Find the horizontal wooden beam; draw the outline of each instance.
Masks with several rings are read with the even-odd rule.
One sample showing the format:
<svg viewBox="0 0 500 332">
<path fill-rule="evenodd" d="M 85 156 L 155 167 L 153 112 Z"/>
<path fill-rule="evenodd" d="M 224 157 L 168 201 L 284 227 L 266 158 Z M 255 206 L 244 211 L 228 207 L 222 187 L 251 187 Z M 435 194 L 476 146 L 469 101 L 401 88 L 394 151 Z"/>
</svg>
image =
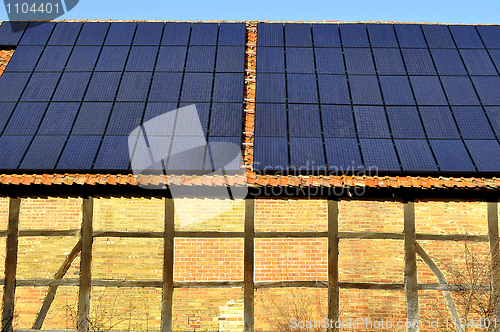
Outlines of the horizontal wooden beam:
<svg viewBox="0 0 500 332">
<path fill-rule="evenodd" d="M 326 231 L 324 232 L 255 232 L 255 238 L 328 238 L 328 232 Z"/>
<path fill-rule="evenodd" d="M 240 238 L 244 239 L 244 232 L 201 232 L 203 231 L 198 232 L 176 231 L 174 233 L 174 237 L 185 238 Z"/>
<path fill-rule="evenodd" d="M 328 288 L 328 281 L 284 281 L 262 282 L 255 282 L 254 285 L 255 289 L 270 288 L 296 287 L 300 287 L 323 288 Z"/>
<path fill-rule="evenodd" d="M 482 242 L 488 242 L 489 240 L 488 235 L 479 235 L 457 234 L 422 234 L 416 233 L 416 240 L 424 240 L 447 241 L 461 241 Z"/>
<path fill-rule="evenodd" d="M 39 229 L 41 230 L 19 230 L 18 237 L 47 237 L 51 236 L 56 237 L 75 237 L 80 235 L 80 231 L 79 229 L 69 230 L 43 230 Z M 0 231 L 0 238 L 8 236 L 7 235 L 7 231 Z"/>
<path fill-rule="evenodd" d="M 245 282 L 241 281 L 205 281 L 203 282 L 174 282 L 173 285 L 174 288 L 224 288 L 239 287 L 243 287 Z"/>
<path fill-rule="evenodd" d="M 135 232 L 113 231 L 94 231 L 93 233 L 93 237 L 95 238 L 108 237 L 131 238 L 164 238 L 164 232 Z"/>
<path fill-rule="evenodd" d="M 404 238 L 404 234 L 402 233 L 377 232 L 376 232 L 339 232 L 338 235 L 339 239 L 384 239 L 403 240 Z"/>
</svg>

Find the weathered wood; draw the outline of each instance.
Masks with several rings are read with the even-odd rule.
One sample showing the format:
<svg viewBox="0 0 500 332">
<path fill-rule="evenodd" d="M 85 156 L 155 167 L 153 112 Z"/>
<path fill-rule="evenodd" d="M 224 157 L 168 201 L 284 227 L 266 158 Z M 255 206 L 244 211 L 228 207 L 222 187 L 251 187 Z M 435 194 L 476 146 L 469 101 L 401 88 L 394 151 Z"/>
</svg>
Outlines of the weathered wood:
<svg viewBox="0 0 500 332">
<path fill-rule="evenodd" d="M 254 221 L 255 199 L 247 199 L 245 202 L 245 222 L 244 229 L 245 233 L 244 242 L 244 332 L 254 332 Z"/>
<path fill-rule="evenodd" d="M 80 234 L 80 230 L 19 230 L 18 235 L 18 237 L 44 237 L 48 236 L 63 237 L 70 237 L 79 236 Z M 7 235 L 7 231 L 0 231 L 0 238 L 2 237 L 6 237 Z"/>
<path fill-rule="evenodd" d="M 30 287 L 51 286 L 49 287 L 56 286 L 79 286 L 81 281 L 77 278 L 68 278 L 66 279 L 17 279 L 16 283 L 18 287 Z"/>
<path fill-rule="evenodd" d="M 389 290 L 404 290 L 404 284 L 402 283 L 374 283 L 352 282 L 339 282 L 339 288 L 350 289 L 366 289 Z"/>
<path fill-rule="evenodd" d="M 410 201 L 404 203 L 404 238 L 405 260 L 405 278 L 407 306 L 407 319 L 411 324 L 406 330 L 410 332 L 418 331 L 419 310 L 418 299 L 418 293 L 417 270 L 415 245 L 416 241 L 415 226 L 414 203 Z"/>
<path fill-rule="evenodd" d="M 13 331 L 14 305 L 15 299 L 16 277 L 17 262 L 18 242 L 18 234 L 21 198 L 9 198 L 8 231 L 6 245 L 5 272 L 2 320 L 2 332 L 9 332 Z"/>
<path fill-rule="evenodd" d="M 97 231 L 93 233 L 93 237 L 96 238 L 106 237 L 129 238 L 163 238 L 165 233 L 161 232 L 134 232 L 114 231 Z"/>
<path fill-rule="evenodd" d="M 88 324 L 89 320 L 90 302 L 91 280 L 92 245 L 93 241 L 92 232 L 93 234 L 93 197 L 83 198 L 82 210 L 83 208 L 83 216 L 81 236 L 81 251 L 80 274 L 79 300 L 78 305 L 78 332 L 87 332 L 89 328 Z"/>
<path fill-rule="evenodd" d="M 192 232 L 180 231 L 176 231 L 174 234 L 175 237 L 184 238 L 243 238 L 244 236 L 244 232 Z"/>
<path fill-rule="evenodd" d="M 254 237 L 255 238 L 328 238 L 328 232 L 255 232 Z"/>
<path fill-rule="evenodd" d="M 498 214 L 498 202 L 488 202 L 487 208 L 489 240 L 490 248 L 491 270 L 491 288 L 492 290 L 491 299 L 493 306 L 493 316 L 496 321 L 500 323 L 500 254 L 499 237 Z"/>
<path fill-rule="evenodd" d="M 457 234 L 420 234 L 416 233 L 416 240 L 424 240 L 447 241 L 461 241 L 482 242 L 488 242 L 488 235 L 479 235 Z"/>
<path fill-rule="evenodd" d="M 404 234 L 400 233 L 378 232 L 339 232 L 338 235 L 339 239 L 384 239 L 403 240 L 404 238 Z"/>
<path fill-rule="evenodd" d="M 32 328 L 38 330 L 42 327 L 44 320 L 53 301 L 57 291 L 59 285 L 52 285 L 49 289 L 47 294 L 44 299 L 42 306 L 38 314 L 35 322 Z M 80 239 L 72 250 L 67 256 L 65 260 L 59 269 L 56 273 L 54 277 L 55 280 L 59 280 L 63 278 L 66 273 L 69 269 L 71 265 L 74 260 L 78 255 L 81 250 L 81 241 Z"/>
<path fill-rule="evenodd" d="M 173 285 L 174 288 L 224 288 L 239 287 L 243 287 L 245 282 L 241 281 L 207 281 L 203 281 L 201 282 L 174 282 Z"/>
<path fill-rule="evenodd" d="M 173 279 L 174 257 L 174 230 L 175 232 L 174 220 L 175 212 L 173 199 L 165 198 L 165 205 L 164 228 L 164 250 L 163 273 L 163 283 L 162 308 L 161 331 L 164 332 L 172 332 L 172 322 L 173 292 Z"/>
<path fill-rule="evenodd" d="M 273 288 L 277 288 L 296 287 L 300 287 L 323 288 L 328 288 L 328 281 L 283 281 L 261 282 L 254 282 L 254 289 Z"/>
<path fill-rule="evenodd" d="M 339 291 L 338 268 L 339 242 L 338 233 L 338 201 L 328 200 L 327 208 L 328 206 L 328 320 L 336 322 L 339 318 Z"/>
</svg>

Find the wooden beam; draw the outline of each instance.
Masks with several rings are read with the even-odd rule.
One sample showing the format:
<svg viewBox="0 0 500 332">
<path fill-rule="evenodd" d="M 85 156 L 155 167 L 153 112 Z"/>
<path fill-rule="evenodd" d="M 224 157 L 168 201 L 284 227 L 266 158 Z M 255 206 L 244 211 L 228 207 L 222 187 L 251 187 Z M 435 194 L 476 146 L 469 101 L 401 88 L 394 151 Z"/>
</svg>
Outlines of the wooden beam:
<svg viewBox="0 0 500 332">
<path fill-rule="evenodd" d="M 93 237 L 96 238 L 106 237 L 129 238 L 163 238 L 164 236 L 164 232 L 134 232 L 114 231 L 98 231 L 93 233 Z"/>
<path fill-rule="evenodd" d="M 80 274 L 79 300 L 78 305 L 78 332 L 87 332 L 89 328 L 90 295 L 91 289 L 91 270 L 93 234 L 93 197 L 83 198 L 82 211 L 83 209 L 83 216 L 81 236 L 81 251 Z"/>
<path fill-rule="evenodd" d="M 201 282 L 174 282 L 173 285 L 174 288 L 223 288 L 240 287 L 244 287 L 244 282 L 242 281 L 203 281 Z"/>
<path fill-rule="evenodd" d="M 488 235 L 479 235 L 457 234 L 420 234 L 416 233 L 416 240 L 423 240 L 446 241 L 461 241 L 482 242 L 488 242 Z"/>
<path fill-rule="evenodd" d="M 336 322 L 339 318 L 339 290 L 338 267 L 339 244 L 338 231 L 338 201 L 332 200 L 328 200 L 327 206 L 328 210 L 328 320 Z"/>
<path fill-rule="evenodd" d="M 244 241 L 244 332 L 254 332 L 254 221 L 255 199 L 245 199 L 245 221 L 244 230 L 245 234 Z"/>
<path fill-rule="evenodd" d="M 273 288 L 299 287 L 322 288 L 328 288 L 328 281 L 283 281 L 261 282 L 254 282 L 254 289 Z"/>
<path fill-rule="evenodd" d="M 404 290 L 404 284 L 402 283 L 374 283 L 352 282 L 339 282 L 339 288 L 352 289 L 366 289 L 389 290 Z"/>
<path fill-rule="evenodd" d="M 255 232 L 254 237 L 255 238 L 328 238 L 328 232 Z"/>
<path fill-rule="evenodd" d="M 415 226 L 414 202 L 410 201 L 404 203 L 404 237 L 405 259 L 405 281 L 406 289 L 407 311 L 407 321 L 411 323 L 407 330 L 410 332 L 417 332 L 418 330 L 419 311 L 418 298 L 418 293 L 417 270 L 415 245 L 416 241 Z"/>
<path fill-rule="evenodd" d="M 494 320 L 500 322 L 500 254 L 499 237 L 498 214 L 498 201 L 493 202 L 488 202 L 487 205 L 488 227 L 490 249 L 491 269 L 491 287 L 492 291 L 491 298 L 491 302 L 493 306 L 493 316 Z"/>
<path fill-rule="evenodd" d="M 181 231 L 177 231 L 173 233 L 175 237 L 186 238 L 243 238 L 244 236 L 244 232 L 193 232 Z"/>
<path fill-rule="evenodd" d="M 175 226 L 174 224 L 175 212 L 173 199 L 165 198 L 164 232 L 164 250 L 163 273 L 163 284 L 162 307 L 161 332 L 172 332 L 172 322 L 173 314 L 172 316 L 173 302 L 173 280 L 174 258 L 174 236 Z"/>
<path fill-rule="evenodd" d="M 18 250 L 18 234 L 21 198 L 9 198 L 8 231 L 6 245 L 5 274 L 3 301 L 2 324 L 2 332 L 13 332 L 13 327 L 14 309 L 16 281 L 17 258 Z"/>
</svg>

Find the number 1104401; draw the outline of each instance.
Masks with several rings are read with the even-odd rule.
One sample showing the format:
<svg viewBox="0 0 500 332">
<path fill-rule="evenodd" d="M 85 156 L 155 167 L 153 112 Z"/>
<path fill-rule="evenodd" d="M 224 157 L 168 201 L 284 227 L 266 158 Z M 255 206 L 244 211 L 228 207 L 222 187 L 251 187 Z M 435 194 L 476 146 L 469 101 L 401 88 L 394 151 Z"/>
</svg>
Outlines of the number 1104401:
<svg viewBox="0 0 500 332">
<path fill-rule="evenodd" d="M 9 3 L 6 5 L 8 14 L 14 13 L 16 14 L 25 13 L 23 14 L 32 13 L 47 13 L 49 14 L 55 11 L 55 13 L 59 13 L 59 4 L 57 3 L 53 5 L 50 3 L 42 3 L 37 6 L 34 2 L 31 6 L 27 3 L 16 3 L 12 5 Z"/>
</svg>

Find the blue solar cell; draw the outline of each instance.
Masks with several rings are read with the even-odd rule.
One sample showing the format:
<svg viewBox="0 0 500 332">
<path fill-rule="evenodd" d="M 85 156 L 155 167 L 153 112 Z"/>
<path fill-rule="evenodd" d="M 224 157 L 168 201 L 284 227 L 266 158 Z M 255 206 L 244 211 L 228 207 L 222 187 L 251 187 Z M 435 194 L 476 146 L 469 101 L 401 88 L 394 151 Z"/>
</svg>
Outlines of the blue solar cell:
<svg viewBox="0 0 500 332">
<path fill-rule="evenodd" d="M 347 138 L 325 138 L 325 148 L 328 167 L 329 171 L 336 171 L 335 175 L 343 175 L 351 171 L 358 171 L 363 170 L 363 163 L 362 163 L 360 151 L 357 139 Z"/>
<path fill-rule="evenodd" d="M 354 114 L 356 122 L 357 131 L 360 138 L 389 138 L 391 137 L 386 115 L 384 108 L 380 106 L 354 106 Z"/>
<path fill-rule="evenodd" d="M 483 41 L 487 48 L 500 48 L 500 26 L 496 25 L 477 25 L 476 28 L 480 35 Z"/>
<path fill-rule="evenodd" d="M 0 45 L 6 45 L 10 46 L 17 45 L 22 37 L 29 22 L 7 22 L 2 23 L 0 27 Z"/>
<path fill-rule="evenodd" d="M 486 50 L 474 49 L 461 49 L 460 53 L 467 69 L 470 75 L 498 75 L 498 74 Z"/>
<path fill-rule="evenodd" d="M 312 24 L 312 28 L 314 39 L 314 47 L 341 47 L 340 36 L 338 26 L 337 24 Z"/>
<path fill-rule="evenodd" d="M 466 71 L 461 58 L 457 50 L 455 49 L 432 49 L 431 52 L 433 58 L 438 72 L 441 75 L 467 75 Z"/>
<path fill-rule="evenodd" d="M 218 29 L 218 23 L 193 23 L 191 35 L 190 40 L 190 45 L 217 45 Z"/>
<path fill-rule="evenodd" d="M 315 66 L 313 50 L 312 48 L 300 48 L 286 47 L 286 67 L 288 73 L 315 73 Z"/>
<path fill-rule="evenodd" d="M 245 48 L 241 46 L 219 46 L 217 51 L 216 70 L 218 72 L 244 72 L 245 66 Z"/>
<path fill-rule="evenodd" d="M 187 112 L 178 111 L 175 127 L 175 134 L 183 136 L 198 135 L 198 124 L 193 121 L 191 117 L 190 112 L 186 113 Z M 195 103 L 200 123 L 205 136 L 206 136 L 208 132 L 208 128 L 210 108 L 210 103 Z M 193 103 L 181 103 L 179 107 L 191 106 Z"/>
<path fill-rule="evenodd" d="M 425 24 L 421 26 L 425 36 L 428 44 L 430 48 L 454 48 L 456 47 L 447 25 L 429 25 Z"/>
<path fill-rule="evenodd" d="M 75 46 L 72 53 L 66 66 L 65 71 L 93 71 L 101 50 L 101 46 Z"/>
<path fill-rule="evenodd" d="M 436 75 L 436 72 L 433 61 L 431 57 L 428 49 L 402 49 L 403 58 L 406 65 L 407 71 L 409 75 Z"/>
<path fill-rule="evenodd" d="M 114 104 L 110 102 L 104 103 L 94 102 L 90 103 L 88 102 L 84 102 L 81 107 L 72 130 L 71 135 L 103 135 L 107 125 L 109 116 L 113 105 Z"/>
<path fill-rule="evenodd" d="M 257 40 L 257 46 L 284 46 L 284 33 L 283 24 L 279 23 L 257 23 L 257 33 L 259 37 Z"/>
<path fill-rule="evenodd" d="M 116 135 L 120 136 L 125 135 L 130 135 L 135 128 L 141 124 L 145 108 L 145 103 L 120 103 L 116 102 L 111 113 L 111 114 L 105 135 L 109 136 Z"/>
<path fill-rule="evenodd" d="M 117 96 L 116 101 L 146 101 L 148 97 L 148 93 L 149 89 L 152 79 L 152 72 L 125 72 L 123 75 L 120 86 Z"/>
<path fill-rule="evenodd" d="M 377 72 L 380 75 L 406 75 L 406 72 L 402 57 L 399 49 L 381 48 L 373 49 L 373 54 L 375 61 Z"/>
<path fill-rule="evenodd" d="M 15 109 L 3 133 L 5 135 L 33 135 L 35 134 L 44 115 L 48 105 L 47 103 L 19 103 Z"/>
<path fill-rule="evenodd" d="M 500 107 L 484 107 L 485 110 L 492 127 L 497 137 L 500 137 Z"/>
<path fill-rule="evenodd" d="M 401 48 L 427 48 L 427 44 L 423 35 L 420 25 L 412 24 L 396 24 L 394 26 L 398 40 L 399 40 L 399 44 Z"/>
<path fill-rule="evenodd" d="M 243 103 L 244 78 L 244 73 L 216 73 L 215 77 L 213 93 L 213 102 L 236 102 Z"/>
<path fill-rule="evenodd" d="M 50 170 L 55 168 L 57 161 L 66 142 L 66 136 L 35 136 L 35 137 L 24 157 L 19 168 L 24 169 Z"/>
<path fill-rule="evenodd" d="M 187 55 L 186 70 L 188 72 L 213 72 L 215 65 L 216 46 L 191 46 Z"/>
<path fill-rule="evenodd" d="M 74 122 L 80 106 L 80 103 L 51 103 L 48 109 L 38 130 L 37 135 L 68 135 L 70 132 Z"/>
<path fill-rule="evenodd" d="M 349 75 L 349 84 L 351 92 L 352 100 L 353 104 L 383 105 L 379 84 L 376 76 L 361 76 Z"/>
<path fill-rule="evenodd" d="M 131 162 L 131 167 L 135 170 L 133 171 L 143 173 L 154 171 L 159 171 L 164 169 L 164 161 L 167 161 L 172 140 L 170 136 L 147 136 L 148 146 L 144 137 L 139 136 Z"/>
<path fill-rule="evenodd" d="M 129 46 L 106 46 L 103 47 L 96 66 L 94 71 L 123 71 L 129 52 Z"/>
<path fill-rule="evenodd" d="M 441 171 L 460 172 L 474 172 L 476 170 L 462 141 L 460 140 L 430 140 L 431 147 L 433 151 Z"/>
<path fill-rule="evenodd" d="M 30 77 L 30 73 L 10 73 L 6 72 L 8 73 L 3 73 L 0 77 L 0 91 L 2 91 L 2 94 L 0 94 L 0 101 L 17 101 L 21 95 Z"/>
<path fill-rule="evenodd" d="M 130 45 L 134 36 L 136 29 L 137 23 L 133 22 L 116 22 L 112 23 L 108 31 L 106 39 L 104 45 Z"/>
<path fill-rule="evenodd" d="M 95 72 L 92 77 L 85 96 L 85 101 L 114 101 L 118 88 L 119 82 L 120 84 L 121 73 L 113 72 Z"/>
<path fill-rule="evenodd" d="M 344 75 L 318 75 L 318 81 L 320 97 L 321 104 L 350 104 L 350 98 L 348 86 L 347 81 L 347 77 Z"/>
<path fill-rule="evenodd" d="M 43 46 L 19 46 L 14 53 L 5 70 L 6 72 L 25 71 L 31 72 L 36 65 L 38 61 L 43 50 Z"/>
<path fill-rule="evenodd" d="M 188 45 L 191 31 L 191 24 L 186 22 L 178 23 L 166 22 L 162 40 L 162 45 L 167 45 L 174 46 L 179 45 L 186 46 Z"/>
<path fill-rule="evenodd" d="M 475 26 L 469 25 L 449 25 L 449 28 L 453 36 L 455 41 L 458 48 L 484 48 L 483 43 L 477 31 L 476 30 Z"/>
<path fill-rule="evenodd" d="M 285 74 L 258 74 L 256 77 L 256 102 L 271 102 L 286 103 L 286 89 Z M 2 82 L 0 76 L 0 85 Z"/>
<path fill-rule="evenodd" d="M 356 138 L 356 131 L 351 106 L 341 105 L 325 105 L 321 107 L 321 113 L 322 125 L 324 137 L 331 137 L 352 138 Z"/>
<path fill-rule="evenodd" d="M 338 48 L 315 48 L 316 63 L 317 69 L 318 74 L 345 74 L 344 60 L 343 56 L 342 49 Z"/>
<path fill-rule="evenodd" d="M 413 88 L 414 94 L 418 105 L 447 105 L 447 101 L 440 83 L 438 77 L 426 76 L 410 76 L 410 81 Z"/>
<path fill-rule="evenodd" d="M 94 170 L 125 170 L 129 169 L 130 162 L 129 145 L 129 140 L 134 144 L 135 139 L 130 139 L 129 136 L 104 136 L 93 167 Z"/>
<path fill-rule="evenodd" d="M 400 171 L 400 166 L 392 140 L 388 139 L 360 139 L 361 150 L 366 169 L 372 171 L 372 170 L 381 171 Z"/>
<path fill-rule="evenodd" d="M 322 139 L 318 138 L 290 138 L 289 143 L 290 147 L 290 169 L 292 170 L 302 171 L 306 170 L 309 171 L 322 170 L 326 171 L 326 162 Z"/>
<path fill-rule="evenodd" d="M 312 47 L 312 43 L 311 28 L 310 24 L 304 23 L 285 23 L 285 45 L 288 47 Z"/>
<path fill-rule="evenodd" d="M 59 80 L 61 73 L 34 73 L 31 77 L 21 97 L 20 101 L 50 101 Z"/>
<path fill-rule="evenodd" d="M 33 136 L 2 136 L 0 139 L 0 169 L 16 169 L 20 163 L 23 157 L 33 138 Z"/>
<path fill-rule="evenodd" d="M 245 23 L 221 23 L 219 29 L 218 46 L 245 46 L 246 38 L 246 27 Z"/>
<path fill-rule="evenodd" d="M 380 76 L 379 78 L 382 91 L 384 99 L 386 105 L 415 105 L 414 97 L 407 76 Z"/>
<path fill-rule="evenodd" d="M 311 74 L 288 74 L 287 79 L 288 103 L 318 103 L 318 94 L 317 89 L 316 76 Z"/>
<path fill-rule="evenodd" d="M 127 71 L 153 71 L 155 68 L 155 64 L 158 53 L 158 48 L 149 46 L 133 46 L 130 51 L 130 52 L 125 69 Z"/>
<path fill-rule="evenodd" d="M 90 45 L 99 46 L 103 45 L 106 36 L 110 25 L 110 23 L 102 22 L 89 22 L 84 24 L 82 28 L 77 40 L 76 45 Z"/>
<path fill-rule="evenodd" d="M 72 50 L 72 46 L 47 46 L 44 51 L 36 67 L 36 71 L 62 71 L 64 68 L 67 62 Z"/>
<path fill-rule="evenodd" d="M 472 80 L 478 94 L 483 105 L 500 105 L 500 94 L 498 93 L 500 90 L 500 78 L 492 76 L 483 76 L 485 77 L 477 76 L 472 76 Z"/>
<path fill-rule="evenodd" d="M 499 143 L 495 140 L 465 140 L 465 143 L 476 166 L 479 172 L 500 172 L 500 147 Z"/>
<path fill-rule="evenodd" d="M 180 170 L 184 171 L 189 170 L 202 170 L 204 165 L 206 148 L 206 142 L 198 137 L 188 137 L 174 136 L 167 167 L 168 170 Z M 200 146 L 200 140 L 202 144 Z"/>
<path fill-rule="evenodd" d="M 16 105 L 16 103 L 0 103 L 0 133 L 2 132 L 14 109 Z"/>
<path fill-rule="evenodd" d="M 55 26 L 55 23 L 49 22 L 30 22 L 30 23 L 18 45 L 45 45 L 47 42 Z"/>
<path fill-rule="evenodd" d="M 209 102 L 211 97 L 213 76 L 211 73 L 186 73 L 184 77 L 181 96 L 181 102 Z M 233 86 L 232 88 L 227 82 L 225 88 L 232 90 Z M 241 89 L 241 100 L 243 97 L 243 89 Z"/>
<path fill-rule="evenodd" d="M 235 136 L 241 137 L 243 118 L 243 107 L 241 103 L 213 103 L 210 118 L 210 136 L 221 136 L 226 137 L 230 136 L 237 137 Z"/>
<path fill-rule="evenodd" d="M 285 104 L 266 104 L 260 103 L 256 105 L 255 122 L 255 135 L 258 137 L 266 137 L 264 136 L 273 137 L 287 137 L 287 112 Z"/>
<path fill-rule="evenodd" d="M 343 47 L 370 47 L 370 45 L 366 29 L 365 24 L 360 23 L 358 24 L 339 24 L 340 31 Z"/>
<path fill-rule="evenodd" d="M 452 107 L 452 111 L 454 115 L 459 129 L 463 138 L 466 139 L 495 139 L 495 136 L 493 132 L 486 116 L 482 108 L 483 107 Z"/>
<path fill-rule="evenodd" d="M 480 104 L 475 91 L 469 77 L 465 76 L 444 76 L 440 78 L 449 101 L 450 105 L 478 105 Z"/>
<path fill-rule="evenodd" d="M 137 28 L 133 42 L 133 45 L 140 46 L 159 45 L 161 40 L 164 27 L 164 23 L 160 22 L 138 22 Z"/>
<path fill-rule="evenodd" d="M 48 42 L 48 45 L 74 45 L 82 27 L 84 23 L 74 22 L 58 22 L 55 27 Z"/>
<path fill-rule="evenodd" d="M 174 111 L 174 114 L 177 114 L 177 103 L 148 103 L 143 118 L 142 123 L 147 135 L 170 136 L 174 134 L 174 129 L 175 121 L 171 121 L 170 116 L 162 117 L 160 116 Z"/>
<path fill-rule="evenodd" d="M 213 137 L 211 136 L 208 141 L 204 166 L 205 170 L 213 171 L 222 169 L 226 171 L 240 171 L 241 160 L 235 159 L 241 156 L 241 136 L 233 137 Z"/>
<path fill-rule="evenodd" d="M 425 139 L 426 137 L 418 111 L 416 107 L 386 107 L 387 114 L 392 134 L 394 138 L 402 138 Z"/>
<path fill-rule="evenodd" d="M 487 51 L 489 52 L 491 59 L 492 59 L 494 64 L 499 71 L 500 69 L 500 50 L 499 50 L 492 49 Z"/>
<path fill-rule="evenodd" d="M 181 85 L 183 76 L 182 73 L 154 73 L 153 79 L 150 91 L 148 100 L 151 101 L 176 102 L 178 102 L 179 98 Z"/>
<path fill-rule="evenodd" d="M 370 48 L 344 48 L 345 61 L 348 74 L 362 74 L 375 75 L 375 69 L 372 54 Z"/>
<path fill-rule="evenodd" d="M 459 139 L 460 136 L 451 112 L 448 107 L 420 107 L 419 109 L 423 123 L 429 139 Z"/>
<path fill-rule="evenodd" d="M 257 170 L 288 170 L 288 144 L 286 138 L 268 137 L 256 137 L 254 144 L 254 160 L 253 167 Z"/>
<path fill-rule="evenodd" d="M 51 101 L 82 101 L 89 82 L 91 76 L 91 72 L 77 72 L 71 73 L 65 72 L 62 76 L 54 95 Z"/>
<path fill-rule="evenodd" d="M 101 141 L 101 136 L 70 136 L 66 145 L 57 164 L 57 169 L 76 170 L 88 170 L 92 168 L 92 165 L 100 145 Z"/>
<path fill-rule="evenodd" d="M 187 46 L 162 46 L 159 52 L 158 57 L 155 68 L 156 72 L 157 71 L 183 72 L 185 63 L 187 51 Z"/>
<path fill-rule="evenodd" d="M 396 139 L 395 141 L 396 149 L 400 158 L 403 171 L 438 171 L 437 165 L 432 153 L 427 140 L 414 140 Z"/>
<path fill-rule="evenodd" d="M 256 69 L 258 73 L 285 73 L 285 68 L 284 47 L 259 47 L 257 51 L 257 60 Z"/>
<path fill-rule="evenodd" d="M 367 24 L 367 27 L 372 47 L 399 47 L 395 32 L 392 24 Z"/>
<path fill-rule="evenodd" d="M 289 137 L 321 137 L 321 124 L 319 108 L 317 105 L 305 105 L 289 104 L 288 116 L 289 130 Z"/>
</svg>

